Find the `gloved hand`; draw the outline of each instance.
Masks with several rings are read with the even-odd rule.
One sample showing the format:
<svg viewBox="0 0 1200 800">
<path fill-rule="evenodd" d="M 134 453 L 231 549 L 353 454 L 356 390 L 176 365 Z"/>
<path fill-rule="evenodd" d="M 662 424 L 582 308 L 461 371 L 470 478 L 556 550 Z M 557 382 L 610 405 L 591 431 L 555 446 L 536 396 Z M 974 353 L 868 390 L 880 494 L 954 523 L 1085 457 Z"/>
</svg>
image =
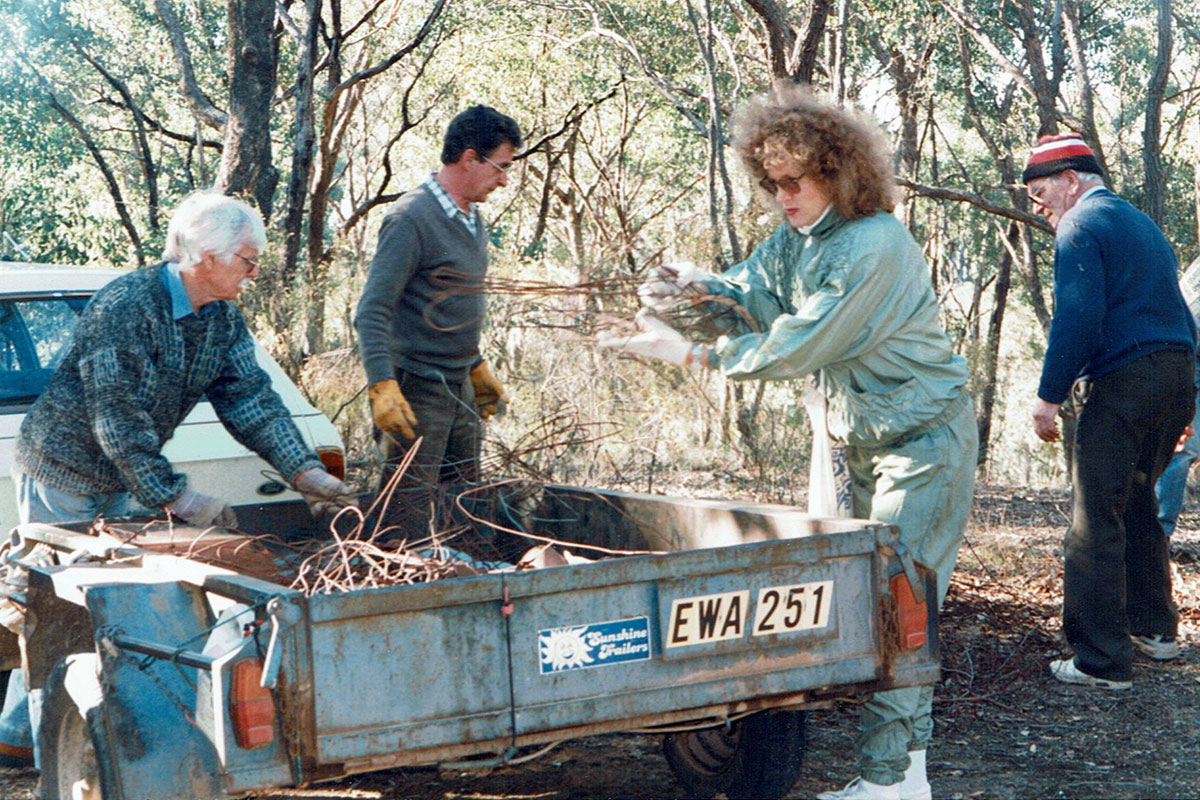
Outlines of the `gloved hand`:
<svg viewBox="0 0 1200 800">
<path fill-rule="evenodd" d="M 164 506 L 165 510 L 191 524 L 198 527 L 217 527 L 236 528 L 237 522 L 235 513 L 229 504 L 224 500 L 193 491 L 186 488 L 179 497 Z"/>
<path fill-rule="evenodd" d="M 315 518 L 335 514 L 342 508 L 356 504 L 357 499 L 351 488 L 342 481 L 323 469 L 313 467 L 296 476 L 293 487 L 303 496 Z"/>
<path fill-rule="evenodd" d="M 643 305 L 660 312 L 668 310 L 690 292 L 694 292 L 696 287 L 693 285 L 698 274 L 695 265 L 689 262 L 677 262 L 656 267 L 638 289 L 638 295 Z"/>
<path fill-rule="evenodd" d="M 613 349 L 636 355 L 658 359 L 681 366 L 690 362 L 694 345 L 677 331 L 645 309 L 636 315 L 635 320 L 641 332 L 633 335 L 603 332 L 596 335 L 596 344 L 602 348 Z"/>
<path fill-rule="evenodd" d="M 410 405 L 402 393 L 395 378 L 373 383 L 368 389 L 368 394 L 371 404 L 374 423 L 382 431 L 389 433 L 399 432 L 405 439 L 412 440 L 416 438 L 414 426 L 418 423 Z"/>
<path fill-rule="evenodd" d="M 482 361 L 470 371 L 470 379 L 474 388 L 476 404 L 481 418 L 486 420 L 495 415 L 501 416 L 505 413 L 508 400 L 508 395 L 499 381 L 495 378 L 486 361 Z"/>
</svg>

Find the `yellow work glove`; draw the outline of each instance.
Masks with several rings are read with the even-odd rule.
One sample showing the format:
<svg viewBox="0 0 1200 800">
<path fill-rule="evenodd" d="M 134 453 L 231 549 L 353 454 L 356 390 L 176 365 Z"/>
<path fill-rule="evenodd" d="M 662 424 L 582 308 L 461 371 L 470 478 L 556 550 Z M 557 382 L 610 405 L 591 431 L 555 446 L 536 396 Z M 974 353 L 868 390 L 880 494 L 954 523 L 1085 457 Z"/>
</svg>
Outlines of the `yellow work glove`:
<svg viewBox="0 0 1200 800">
<path fill-rule="evenodd" d="M 368 394 L 371 404 L 374 422 L 377 428 L 386 433 L 398 432 L 409 441 L 417 438 L 413 427 L 418 423 L 410 405 L 402 393 L 395 378 L 373 383 L 368 389 Z"/>
<path fill-rule="evenodd" d="M 508 401 L 508 396 L 503 387 L 492 373 L 485 360 L 470 371 L 470 378 L 474 389 L 477 408 L 482 419 L 486 420 L 495 415 L 503 415 Z"/>
</svg>

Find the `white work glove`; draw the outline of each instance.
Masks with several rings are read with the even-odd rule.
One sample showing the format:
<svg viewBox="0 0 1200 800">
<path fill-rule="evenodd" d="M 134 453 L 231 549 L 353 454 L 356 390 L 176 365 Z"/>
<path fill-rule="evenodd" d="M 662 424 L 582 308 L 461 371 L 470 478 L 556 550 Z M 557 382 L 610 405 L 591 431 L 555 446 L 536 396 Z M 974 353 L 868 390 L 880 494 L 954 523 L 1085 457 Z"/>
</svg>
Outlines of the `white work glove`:
<svg viewBox="0 0 1200 800">
<path fill-rule="evenodd" d="M 352 489 L 342 481 L 321 468 L 311 468 L 301 473 L 295 480 L 294 484 L 296 491 L 302 494 L 314 517 L 318 519 L 327 515 L 334 515 L 342 508 L 354 505 L 357 499 Z"/>
<path fill-rule="evenodd" d="M 217 527 L 236 528 L 237 522 L 235 513 L 230 505 L 221 499 L 186 489 L 179 497 L 164 506 L 165 510 L 182 519 L 189 524 L 199 527 Z"/>
<path fill-rule="evenodd" d="M 656 359 L 680 366 L 687 364 L 691 361 L 694 345 L 681 334 L 645 309 L 636 314 L 635 321 L 641 332 L 632 335 L 608 332 L 602 332 L 596 335 L 596 343 L 600 348 L 612 349 L 632 354 Z"/>
<path fill-rule="evenodd" d="M 658 266 L 650 274 L 646 281 L 636 290 L 643 305 L 660 312 L 668 310 L 687 295 L 696 291 L 694 283 L 698 273 L 697 268 L 690 262 L 677 262 Z"/>
</svg>

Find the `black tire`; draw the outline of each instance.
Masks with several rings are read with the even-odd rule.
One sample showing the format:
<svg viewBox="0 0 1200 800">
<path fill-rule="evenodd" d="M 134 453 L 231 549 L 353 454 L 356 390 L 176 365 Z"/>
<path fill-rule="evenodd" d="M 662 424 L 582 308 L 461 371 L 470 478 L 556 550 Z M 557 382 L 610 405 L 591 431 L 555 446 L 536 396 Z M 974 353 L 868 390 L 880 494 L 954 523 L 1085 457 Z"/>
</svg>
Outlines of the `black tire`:
<svg viewBox="0 0 1200 800">
<path fill-rule="evenodd" d="M 781 798 L 791 790 L 800 772 L 805 744 L 805 716 L 803 711 L 768 711 L 752 714 L 728 726 L 665 736 L 663 743 L 664 754 L 677 779 L 692 797 L 708 799 L 722 792 L 731 800 Z"/>
<path fill-rule="evenodd" d="M 44 687 L 42 713 L 39 739 L 41 779 L 39 789 L 42 800 L 104 800 L 99 753 L 107 753 L 103 734 L 98 741 L 95 733 L 102 728 L 97 717 L 101 709 L 103 694 L 98 675 L 99 657 L 89 653 L 69 656 L 59 661 L 52 670 Z M 74 698 L 66 688 L 68 681 L 75 694 Z M 87 717 L 80 707 L 87 709 Z"/>
</svg>

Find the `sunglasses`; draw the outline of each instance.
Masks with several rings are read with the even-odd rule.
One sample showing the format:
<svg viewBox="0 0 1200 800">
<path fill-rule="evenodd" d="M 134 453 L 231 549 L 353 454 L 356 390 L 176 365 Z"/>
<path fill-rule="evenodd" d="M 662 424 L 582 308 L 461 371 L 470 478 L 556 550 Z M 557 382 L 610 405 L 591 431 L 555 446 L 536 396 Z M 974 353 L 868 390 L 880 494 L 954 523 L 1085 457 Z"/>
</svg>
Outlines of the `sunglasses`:
<svg viewBox="0 0 1200 800">
<path fill-rule="evenodd" d="M 806 176 L 800 175 L 793 177 L 784 177 L 777 180 L 765 176 L 759 180 L 758 185 L 764 190 L 770 194 L 775 194 L 781 188 L 790 194 L 796 194 L 800 189 L 800 181 Z"/>
</svg>

